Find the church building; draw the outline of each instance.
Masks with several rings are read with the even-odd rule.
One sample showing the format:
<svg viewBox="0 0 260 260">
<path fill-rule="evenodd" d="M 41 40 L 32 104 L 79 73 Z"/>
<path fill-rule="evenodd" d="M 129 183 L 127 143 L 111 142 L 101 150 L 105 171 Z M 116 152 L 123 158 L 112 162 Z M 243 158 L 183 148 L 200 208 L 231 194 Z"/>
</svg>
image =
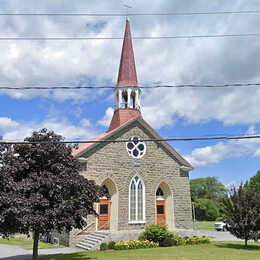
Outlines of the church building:
<svg viewBox="0 0 260 260">
<path fill-rule="evenodd" d="M 90 216 L 88 222 L 87 232 L 105 231 L 112 233 L 128 234 L 132 232 L 141 232 L 147 224 L 154 223 L 167 224 L 170 231 L 185 229 L 192 229 L 192 214 L 189 179 L 189 171 L 193 169 L 192 165 L 187 161 L 168 143 L 146 122 L 141 113 L 141 90 L 138 85 L 129 20 L 126 20 L 126 25 L 117 84 L 114 89 L 114 114 L 107 131 L 92 140 L 97 141 L 104 141 L 109 140 L 109 142 L 98 142 L 83 144 L 73 151 L 73 156 L 80 161 L 82 168 L 81 174 L 90 180 L 94 180 L 97 184 L 102 185 L 109 191 L 110 198 L 100 198 L 100 202 L 96 206 L 98 217 Z M 127 140 L 127 142 L 114 142 L 112 141 Z"/>
</svg>

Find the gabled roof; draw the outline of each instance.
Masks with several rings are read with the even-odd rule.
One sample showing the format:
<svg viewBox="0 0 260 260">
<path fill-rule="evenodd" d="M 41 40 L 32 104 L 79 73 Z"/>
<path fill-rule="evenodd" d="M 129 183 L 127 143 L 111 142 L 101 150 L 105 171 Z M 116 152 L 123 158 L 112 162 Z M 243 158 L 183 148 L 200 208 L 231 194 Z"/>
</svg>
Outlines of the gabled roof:
<svg viewBox="0 0 260 260">
<path fill-rule="evenodd" d="M 112 140 L 113 136 L 118 132 L 126 128 L 130 125 L 135 123 L 139 124 L 147 130 L 148 130 L 151 135 L 152 135 L 154 139 L 158 139 L 162 140 L 163 138 L 143 119 L 139 117 L 134 118 L 128 121 L 116 128 L 112 130 L 102 134 L 97 137 L 93 139 L 93 141 L 108 140 Z M 159 143 L 180 163 L 183 167 L 184 166 L 191 169 L 190 170 L 194 169 L 194 167 L 184 158 L 166 141 L 161 141 Z M 96 147 L 102 144 L 97 142 L 95 143 L 91 143 L 80 145 L 78 149 L 74 149 L 72 153 L 74 157 L 78 158 L 84 153 L 95 147 Z"/>
<path fill-rule="evenodd" d="M 107 131 L 110 131 L 114 129 L 119 127 L 129 121 L 137 117 L 143 118 L 140 111 L 135 109 L 130 109 L 130 108 L 128 109 L 119 109 L 114 112 L 112 119 L 110 123 L 109 130 Z"/>
<path fill-rule="evenodd" d="M 120 63 L 117 85 L 116 87 L 123 87 L 127 86 L 138 87 L 137 77 L 135 63 L 134 54 L 130 29 L 130 24 L 128 20 L 126 20 L 126 25 L 123 44 Z"/>
</svg>

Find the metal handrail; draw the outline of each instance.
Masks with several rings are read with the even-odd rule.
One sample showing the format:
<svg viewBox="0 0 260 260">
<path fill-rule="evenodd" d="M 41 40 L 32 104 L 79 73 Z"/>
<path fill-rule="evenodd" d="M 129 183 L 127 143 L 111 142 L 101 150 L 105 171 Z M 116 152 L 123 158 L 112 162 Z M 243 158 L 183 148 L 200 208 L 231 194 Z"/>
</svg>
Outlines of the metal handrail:
<svg viewBox="0 0 260 260">
<path fill-rule="evenodd" d="M 79 231 L 79 232 L 74 235 L 75 238 L 77 236 L 80 235 L 80 233 L 84 232 L 94 225 L 95 225 L 95 222 L 92 222 L 92 223 L 88 225 L 83 229 Z"/>
</svg>

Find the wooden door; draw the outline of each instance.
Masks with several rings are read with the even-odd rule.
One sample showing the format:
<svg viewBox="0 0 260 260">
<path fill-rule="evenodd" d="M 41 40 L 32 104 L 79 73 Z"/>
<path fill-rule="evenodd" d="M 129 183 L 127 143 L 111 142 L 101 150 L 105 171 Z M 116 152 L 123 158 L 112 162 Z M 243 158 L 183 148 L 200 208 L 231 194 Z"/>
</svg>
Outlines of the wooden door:
<svg viewBox="0 0 260 260">
<path fill-rule="evenodd" d="M 110 229 L 110 200 L 105 199 L 101 199 L 98 205 L 98 228 L 99 230 Z"/>
<path fill-rule="evenodd" d="M 166 222 L 166 215 L 165 200 L 157 200 L 156 203 L 157 220 L 157 224 L 164 224 L 165 226 Z"/>
</svg>

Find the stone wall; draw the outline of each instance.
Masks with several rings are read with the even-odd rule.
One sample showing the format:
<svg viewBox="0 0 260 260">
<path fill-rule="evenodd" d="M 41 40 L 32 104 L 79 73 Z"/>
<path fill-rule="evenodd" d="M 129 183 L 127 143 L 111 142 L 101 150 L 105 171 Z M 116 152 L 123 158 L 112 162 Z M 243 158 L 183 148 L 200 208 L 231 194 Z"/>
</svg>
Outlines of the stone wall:
<svg viewBox="0 0 260 260">
<path fill-rule="evenodd" d="M 137 174 L 143 179 L 145 185 L 146 207 L 146 224 L 151 223 L 156 223 L 156 190 L 162 181 L 168 185 L 172 195 L 173 205 L 173 223 L 169 223 L 169 230 L 180 229 L 192 229 L 191 201 L 190 197 L 189 176 L 181 171 L 179 163 L 167 149 L 158 142 L 146 142 L 146 153 L 141 159 L 135 159 L 128 155 L 125 143 L 112 143 L 100 144 L 86 153 L 80 156 L 88 159 L 88 164 L 87 171 L 81 173 L 90 180 L 94 180 L 101 185 L 108 178 L 114 182 L 118 193 L 118 226 L 117 230 L 138 230 L 143 229 L 145 224 L 128 224 L 129 215 L 128 211 L 129 195 L 129 185 L 132 178 Z M 139 124 L 131 125 L 111 138 L 120 139 L 128 139 L 130 136 L 137 135 L 144 139 L 152 138 L 151 134 Z"/>
</svg>

